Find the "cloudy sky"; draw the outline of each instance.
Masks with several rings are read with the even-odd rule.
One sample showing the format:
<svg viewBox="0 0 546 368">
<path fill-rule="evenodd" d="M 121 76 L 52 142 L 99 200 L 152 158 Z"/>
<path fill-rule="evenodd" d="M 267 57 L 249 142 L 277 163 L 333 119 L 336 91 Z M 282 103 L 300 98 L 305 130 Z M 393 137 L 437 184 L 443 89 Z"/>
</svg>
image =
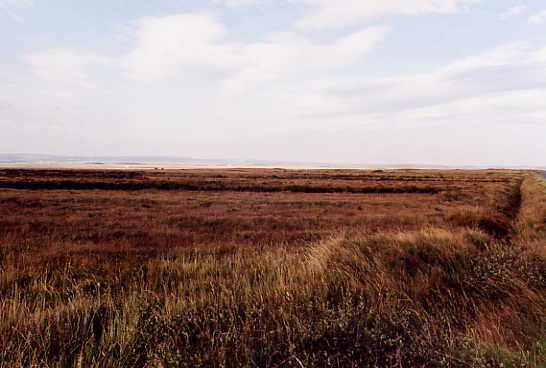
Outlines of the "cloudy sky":
<svg viewBox="0 0 546 368">
<path fill-rule="evenodd" d="M 546 165 L 546 2 L 540 0 L 95 0 L 0 0 L 0 153 L 40 153 L 70 155 L 121 155 L 188 156 L 202 158 L 279 160 L 343 163 L 352 162 L 382 164 L 408 163 L 462 165 Z"/>
</svg>

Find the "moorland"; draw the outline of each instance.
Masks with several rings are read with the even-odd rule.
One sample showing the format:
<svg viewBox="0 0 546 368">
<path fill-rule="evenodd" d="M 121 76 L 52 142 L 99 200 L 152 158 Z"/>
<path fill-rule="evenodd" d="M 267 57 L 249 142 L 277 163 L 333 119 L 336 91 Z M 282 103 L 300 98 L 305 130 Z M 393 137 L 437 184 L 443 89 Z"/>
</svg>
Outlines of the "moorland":
<svg viewBox="0 0 546 368">
<path fill-rule="evenodd" d="M 302 170 L 271 169 L 97 170 L 25 169 L 0 169 L 0 367 L 544 367 L 546 360 L 546 183 L 536 172 L 511 170 Z"/>
</svg>

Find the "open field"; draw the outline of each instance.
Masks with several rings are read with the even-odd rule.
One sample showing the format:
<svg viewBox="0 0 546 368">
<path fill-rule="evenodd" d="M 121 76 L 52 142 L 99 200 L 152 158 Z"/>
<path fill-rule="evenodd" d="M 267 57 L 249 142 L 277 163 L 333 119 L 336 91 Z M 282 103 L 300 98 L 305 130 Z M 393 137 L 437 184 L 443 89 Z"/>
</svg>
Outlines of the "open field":
<svg viewBox="0 0 546 368">
<path fill-rule="evenodd" d="M 229 169 L 123 171 L 117 170 L 54 170 L 0 169 L 0 367 L 447 367 L 543 367 L 546 363 L 546 190 L 544 178 L 530 171 L 338 170 Z"/>
</svg>

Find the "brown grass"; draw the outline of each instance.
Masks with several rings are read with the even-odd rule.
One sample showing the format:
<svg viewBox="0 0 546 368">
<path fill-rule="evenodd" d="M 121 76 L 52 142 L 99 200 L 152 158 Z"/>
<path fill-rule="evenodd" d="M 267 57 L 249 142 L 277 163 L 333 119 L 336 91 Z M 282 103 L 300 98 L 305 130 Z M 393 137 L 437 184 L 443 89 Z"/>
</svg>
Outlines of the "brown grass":
<svg viewBox="0 0 546 368">
<path fill-rule="evenodd" d="M 513 171 L 342 171 L 232 170 L 141 171 L 66 171 L 0 170 L 0 182 L 10 182 L 12 188 L 0 189 L 0 367 L 253 367 L 537 367 L 544 366 L 546 317 L 546 209 L 544 184 L 533 173 Z M 349 192 L 295 193 L 289 188 L 382 188 L 386 182 L 389 188 L 431 187 L 442 188 L 439 192 Z M 14 189 L 18 183 L 53 182 L 47 189 Z M 194 191 L 175 186 L 192 182 L 208 188 L 221 182 L 221 189 Z M 57 186 L 67 182 L 96 186 L 78 190 Z M 120 183 L 142 188 L 138 190 L 124 190 Z M 164 182 L 175 183 L 168 187 L 153 185 Z M 260 186 L 277 190 L 257 190 Z"/>
</svg>

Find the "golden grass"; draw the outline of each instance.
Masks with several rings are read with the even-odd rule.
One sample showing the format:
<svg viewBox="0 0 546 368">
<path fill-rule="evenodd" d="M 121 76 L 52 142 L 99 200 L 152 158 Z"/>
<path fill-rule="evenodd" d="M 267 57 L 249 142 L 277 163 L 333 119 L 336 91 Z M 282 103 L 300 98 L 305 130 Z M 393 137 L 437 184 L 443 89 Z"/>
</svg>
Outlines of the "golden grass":
<svg viewBox="0 0 546 368">
<path fill-rule="evenodd" d="M 222 175 L 227 180 L 282 180 L 268 177 L 285 175 L 286 180 L 329 180 L 366 175 L 366 180 L 424 180 L 457 183 L 448 193 L 434 194 L 340 194 L 156 192 L 88 192 L 1 190 L 3 217 L 0 232 L 0 367 L 501 367 L 538 367 L 546 365 L 544 331 L 546 327 L 546 268 L 544 225 L 545 188 L 536 177 L 518 172 L 399 172 L 387 173 L 353 172 L 323 172 L 190 172 L 205 177 Z M 302 239 L 302 230 L 320 235 Z M 235 207 L 244 213 L 229 217 Z M 182 222 L 178 221 L 180 211 L 185 211 Z M 239 233 L 253 234 L 250 240 Z"/>
</svg>

